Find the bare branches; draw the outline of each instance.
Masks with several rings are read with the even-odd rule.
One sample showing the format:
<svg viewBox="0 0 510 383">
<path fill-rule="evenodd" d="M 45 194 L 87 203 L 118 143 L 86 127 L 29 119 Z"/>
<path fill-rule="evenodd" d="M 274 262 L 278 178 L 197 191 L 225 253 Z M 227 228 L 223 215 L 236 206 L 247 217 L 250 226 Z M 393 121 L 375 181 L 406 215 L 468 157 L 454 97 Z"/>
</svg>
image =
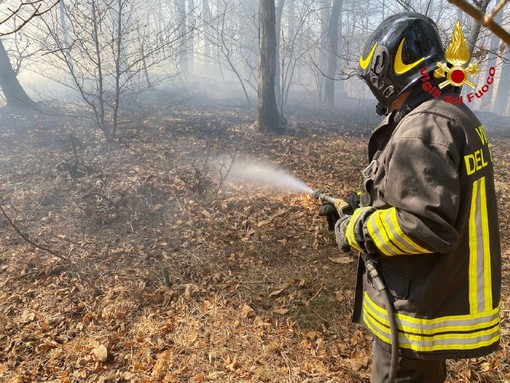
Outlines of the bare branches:
<svg viewBox="0 0 510 383">
<path fill-rule="evenodd" d="M 69 259 L 57 253 L 45 246 L 40 245 L 36 243 L 29 238 L 29 236 L 22 232 L 14 222 L 9 216 L 4 209 L 0 203 L 0 211 L 2 214 L 6 219 L 10 225 L 16 232 L 21 238 L 31 245 L 52 255 L 64 261 L 69 261 Z"/>
<path fill-rule="evenodd" d="M 493 20 L 497 13 L 501 11 L 508 0 L 500 0 L 491 13 L 486 14 L 475 7 L 469 3 L 465 0 L 447 0 L 451 3 L 455 5 L 463 11 L 468 14 L 472 17 L 479 23 L 484 26 L 495 34 L 503 40 L 506 44 L 510 45 L 510 34 L 506 31 L 498 24 Z"/>
<path fill-rule="evenodd" d="M 508 2 L 508 0 L 500 0 L 496 5 L 491 13 L 486 16 L 488 19 L 493 20 L 495 17 L 503 8 Z"/>
<path fill-rule="evenodd" d="M 17 32 L 20 30 L 34 18 L 42 15 L 48 12 L 59 3 L 60 0 L 54 0 L 49 3 L 44 0 L 33 0 L 29 1 L 21 1 L 16 8 L 12 8 L 8 7 L 8 14 L 2 19 L 0 19 L 0 26 L 15 20 L 21 20 L 21 24 L 15 24 L 13 28 L 6 32 L 0 32 L 0 37 L 12 34 Z"/>
</svg>

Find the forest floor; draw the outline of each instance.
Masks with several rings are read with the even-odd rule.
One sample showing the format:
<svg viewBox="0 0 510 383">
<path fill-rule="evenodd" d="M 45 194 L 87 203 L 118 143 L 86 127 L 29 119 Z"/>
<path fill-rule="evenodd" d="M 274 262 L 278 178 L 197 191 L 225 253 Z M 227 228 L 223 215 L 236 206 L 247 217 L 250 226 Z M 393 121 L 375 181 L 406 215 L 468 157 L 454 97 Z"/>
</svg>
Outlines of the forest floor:
<svg viewBox="0 0 510 383">
<path fill-rule="evenodd" d="M 254 115 L 235 108 L 170 108 L 161 103 L 157 113 L 122 127 L 117 142 L 105 146 L 99 131 L 86 122 L 45 115 L 24 116 L 3 111 L 0 132 L 0 296 L 0 381 L 13 383 L 34 382 L 310 382 L 369 382 L 371 338 L 361 325 L 350 323 L 356 265 L 355 257 L 340 254 L 322 218 L 317 216 L 318 203 L 306 194 L 284 192 L 257 185 L 230 184 L 223 179 L 223 172 L 209 168 L 216 158 L 259 159 L 291 172 L 311 186 L 342 196 L 359 189 L 361 171 L 366 161 L 367 128 L 345 115 L 333 121 L 295 120 L 287 136 L 262 135 L 253 128 Z M 510 205 L 510 139 L 497 137 L 492 139 L 503 245 L 503 317 L 501 349 L 486 358 L 448 362 L 450 382 L 502 382 L 510 379 L 509 217 Z"/>
</svg>

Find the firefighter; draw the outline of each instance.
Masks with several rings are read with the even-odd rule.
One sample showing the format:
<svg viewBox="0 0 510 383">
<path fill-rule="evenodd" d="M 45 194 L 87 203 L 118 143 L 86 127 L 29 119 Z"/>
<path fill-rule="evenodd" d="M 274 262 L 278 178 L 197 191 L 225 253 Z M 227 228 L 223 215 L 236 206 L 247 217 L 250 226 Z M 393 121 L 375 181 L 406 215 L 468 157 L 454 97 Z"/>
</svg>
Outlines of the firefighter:
<svg viewBox="0 0 510 383">
<path fill-rule="evenodd" d="M 423 90 L 423 77 L 437 85 L 439 80 L 433 74 L 436 64 L 445 60 L 444 50 L 434 21 L 420 14 L 406 12 L 394 15 L 384 20 L 367 41 L 359 61 L 358 75 L 365 81 L 378 101 L 377 112 L 386 116 L 373 132 L 368 145 L 368 166 L 362 171 L 364 196 L 352 214 L 340 216 L 335 225 L 335 237 L 340 248 L 356 250 L 372 258 L 391 297 L 397 323 L 399 352 L 396 382 L 444 382 L 446 378 L 446 359 L 481 357 L 497 350 L 500 338 L 500 303 L 501 273 L 500 244 L 492 158 L 488 141 L 483 126 L 465 104 L 448 104 L 443 98 L 459 93 L 458 87 L 446 86 L 439 96 Z M 361 320 L 374 337 L 371 383 L 389 382 L 391 339 L 388 312 L 381 294 L 360 261 L 359 272 L 361 283 L 357 288 L 355 319 Z"/>
</svg>

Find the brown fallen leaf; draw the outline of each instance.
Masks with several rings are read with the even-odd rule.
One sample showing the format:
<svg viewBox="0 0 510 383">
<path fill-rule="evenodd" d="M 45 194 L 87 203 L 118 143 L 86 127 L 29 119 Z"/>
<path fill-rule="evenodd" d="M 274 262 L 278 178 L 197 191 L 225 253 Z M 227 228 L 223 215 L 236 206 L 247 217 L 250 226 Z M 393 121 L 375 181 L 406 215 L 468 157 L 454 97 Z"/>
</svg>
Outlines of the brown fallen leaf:
<svg viewBox="0 0 510 383">
<path fill-rule="evenodd" d="M 253 316 L 254 316 L 254 311 L 252 307 L 245 303 L 242 307 L 241 310 L 241 316 L 244 318 L 249 318 Z"/>
<path fill-rule="evenodd" d="M 274 291 L 269 294 L 269 297 L 276 297 L 280 295 L 285 289 L 286 288 L 281 288 L 283 289 L 279 289 Z"/>
<path fill-rule="evenodd" d="M 290 310 L 285 308 L 282 308 L 278 309 L 274 309 L 273 312 L 280 315 L 283 315 L 287 314 Z"/>
<path fill-rule="evenodd" d="M 23 324 L 26 324 L 31 322 L 35 320 L 36 316 L 34 312 L 30 312 L 26 310 L 24 311 L 23 311 L 20 322 Z"/>
<path fill-rule="evenodd" d="M 98 361 L 103 362 L 105 362 L 108 358 L 108 351 L 106 347 L 102 344 L 92 350 L 92 353 Z"/>
</svg>

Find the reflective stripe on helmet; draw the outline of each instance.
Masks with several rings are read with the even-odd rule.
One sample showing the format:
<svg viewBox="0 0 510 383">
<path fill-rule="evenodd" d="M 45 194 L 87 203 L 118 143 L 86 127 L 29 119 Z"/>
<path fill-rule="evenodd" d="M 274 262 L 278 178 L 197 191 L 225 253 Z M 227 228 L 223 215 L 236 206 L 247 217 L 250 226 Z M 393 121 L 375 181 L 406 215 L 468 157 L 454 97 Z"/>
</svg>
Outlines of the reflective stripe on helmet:
<svg viewBox="0 0 510 383">
<path fill-rule="evenodd" d="M 394 59 L 394 69 L 395 73 L 400 75 L 404 74 L 414 68 L 425 60 L 425 58 L 423 57 L 414 62 L 409 64 L 405 64 L 403 61 L 403 48 L 405 40 L 405 38 L 403 38 L 400 43 Z"/>
<path fill-rule="evenodd" d="M 359 59 L 359 64 L 362 69 L 365 70 L 367 69 L 371 61 L 377 46 L 378 45 L 376 41 L 373 46 L 371 50 L 366 58 L 363 58 L 361 55 Z"/>
</svg>

